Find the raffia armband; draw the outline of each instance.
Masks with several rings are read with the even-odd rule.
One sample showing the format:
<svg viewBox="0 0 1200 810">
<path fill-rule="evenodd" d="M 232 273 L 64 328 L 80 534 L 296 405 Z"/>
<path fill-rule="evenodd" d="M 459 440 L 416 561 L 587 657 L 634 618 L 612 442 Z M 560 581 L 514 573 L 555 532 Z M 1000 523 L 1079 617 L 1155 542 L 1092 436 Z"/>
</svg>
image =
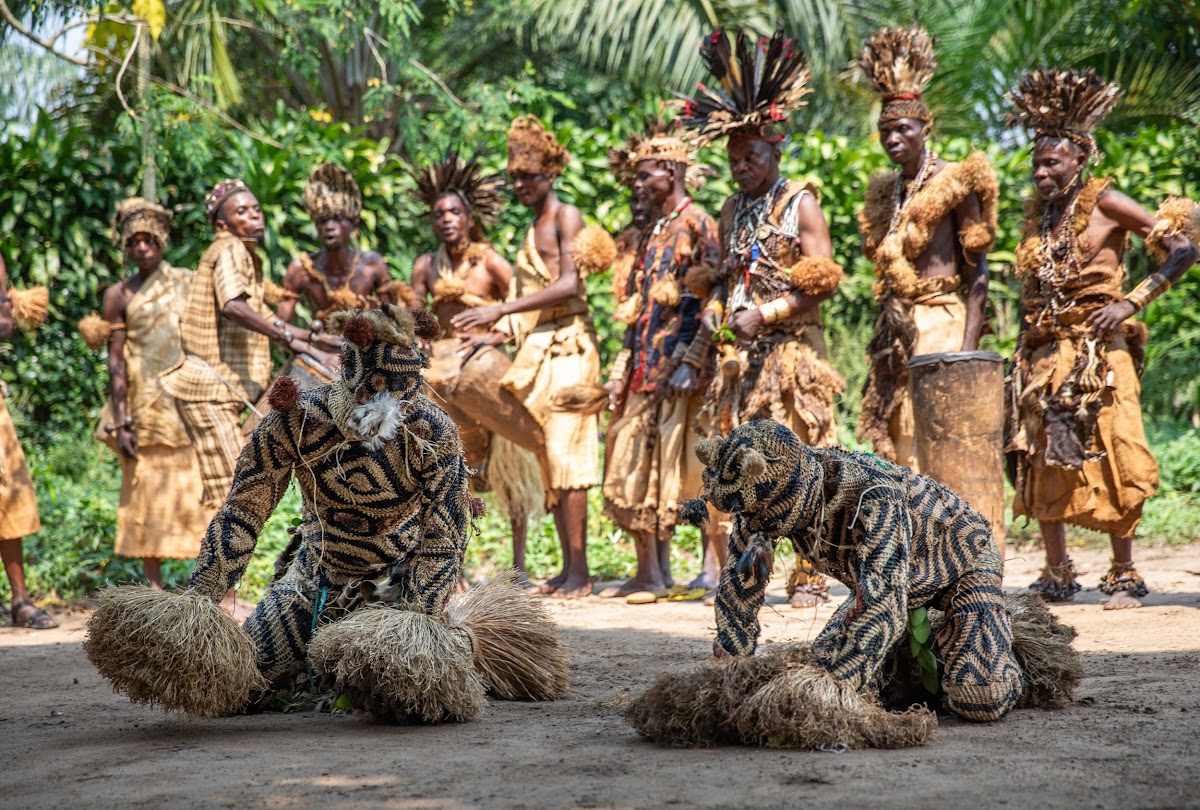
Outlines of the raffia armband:
<svg viewBox="0 0 1200 810">
<path fill-rule="evenodd" d="M 804 256 L 789 269 L 789 280 L 791 285 L 805 295 L 818 296 L 833 291 L 841 281 L 844 274 L 842 266 L 830 259 L 822 257 Z"/>
<path fill-rule="evenodd" d="M 1170 197 L 1160 206 L 1155 215 L 1156 224 L 1145 240 L 1145 247 L 1159 265 L 1167 259 L 1167 251 L 1163 244 L 1166 239 L 1177 234 L 1183 234 L 1200 246 L 1200 205 L 1185 197 Z"/>
<path fill-rule="evenodd" d="M 1145 279 L 1132 291 L 1124 299 L 1133 304 L 1138 312 L 1144 310 L 1147 305 L 1172 287 L 1172 283 L 1162 272 L 1155 272 Z"/>
</svg>

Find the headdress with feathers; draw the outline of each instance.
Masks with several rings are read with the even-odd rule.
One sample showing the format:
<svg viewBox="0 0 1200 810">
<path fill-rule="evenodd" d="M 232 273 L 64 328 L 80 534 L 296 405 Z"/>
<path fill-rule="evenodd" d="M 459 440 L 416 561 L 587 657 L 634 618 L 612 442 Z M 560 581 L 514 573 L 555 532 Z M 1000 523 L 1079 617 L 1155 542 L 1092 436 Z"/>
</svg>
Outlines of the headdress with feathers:
<svg viewBox="0 0 1200 810">
<path fill-rule="evenodd" d="M 478 162 L 478 153 L 467 160 L 456 151 L 448 150 L 443 160 L 420 171 L 415 175 L 417 190 L 416 195 L 426 206 L 430 214 L 438 199 L 447 194 L 455 194 L 465 205 L 473 220 L 471 237 L 476 241 L 483 240 L 482 227 L 496 222 L 504 205 L 505 180 L 499 174 L 485 174 L 482 166 Z"/>
<path fill-rule="evenodd" d="M 632 135 L 623 147 L 608 150 L 608 165 L 610 173 L 624 186 L 632 188 L 636 175 L 637 162 L 646 158 L 684 164 L 686 168 L 686 184 L 689 189 L 696 190 L 702 187 L 708 178 L 715 174 L 711 167 L 695 162 L 695 148 L 691 134 L 681 129 L 677 121 L 669 121 L 653 116 L 647 116 L 644 120 L 644 132 Z"/>
<path fill-rule="evenodd" d="M 1047 69 L 1033 71 L 1023 76 L 1007 97 L 1015 110 L 1007 115 L 1007 126 L 1023 126 L 1037 138 L 1046 136 L 1067 138 L 1085 150 L 1093 162 L 1098 161 L 1099 153 L 1091 133 L 1113 110 L 1122 97 L 1122 89 L 1116 84 L 1105 81 L 1090 68 L 1083 70 Z"/>
<path fill-rule="evenodd" d="M 330 163 L 324 163 L 317 166 L 309 177 L 304 189 L 302 197 L 304 208 L 315 223 L 334 218 L 343 218 L 356 223 L 359 219 L 362 208 L 362 196 L 355 180 L 347 170 L 340 166 Z"/>
<path fill-rule="evenodd" d="M 757 137 L 777 144 L 785 136 L 776 128 L 790 113 L 803 105 L 803 97 L 810 92 L 805 53 L 781 29 L 768 39 L 755 40 L 744 33 L 737 33 L 733 46 L 724 30 L 717 30 L 701 45 L 701 56 L 717 82 L 716 88 L 698 84 L 695 97 L 682 97 L 683 126 L 698 131 L 699 145 L 706 145 L 724 137 Z"/>
<path fill-rule="evenodd" d="M 933 116 L 922 98 L 923 91 L 931 79 L 936 66 L 933 50 L 934 41 L 923 28 L 915 25 L 907 28 L 887 28 L 876 31 L 865 44 L 857 66 L 883 102 L 878 123 L 906 118 L 930 122 Z"/>
</svg>

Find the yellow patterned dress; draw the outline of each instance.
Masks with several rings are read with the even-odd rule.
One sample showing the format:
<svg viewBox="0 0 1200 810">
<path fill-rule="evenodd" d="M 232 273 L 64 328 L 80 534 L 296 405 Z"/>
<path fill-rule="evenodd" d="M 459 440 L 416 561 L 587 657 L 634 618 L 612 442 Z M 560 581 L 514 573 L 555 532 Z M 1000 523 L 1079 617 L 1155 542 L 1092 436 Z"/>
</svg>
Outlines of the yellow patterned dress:
<svg viewBox="0 0 1200 810">
<path fill-rule="evenodd" d="M 162 372 L 177 365 L 182 355 L 179 334 L 179 319 L 187 297 L 193 272 L 163 263 L 130 299 L 125 310 L 126 336 L 123 351 L 127 374 L 127 412 L 132 419 L 140 457 L 134 460 L 121 455 L 122 481 L 118 511 L 116 553 L 124 557 L 194 558 L 214 510 L 202 507 L 202 484 L 196 456 L 172 397 L 163 391 L 158 379 Z"/>
</svg>

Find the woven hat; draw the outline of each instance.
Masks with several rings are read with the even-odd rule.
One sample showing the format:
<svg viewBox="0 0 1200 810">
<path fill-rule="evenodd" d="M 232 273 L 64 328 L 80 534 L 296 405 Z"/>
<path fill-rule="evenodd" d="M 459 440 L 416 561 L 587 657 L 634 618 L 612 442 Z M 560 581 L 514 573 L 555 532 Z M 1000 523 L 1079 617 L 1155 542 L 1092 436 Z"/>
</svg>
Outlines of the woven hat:
<svg viewBox="0 0 1200 810">
<path fill-rule="evenodd" d="M 114 244 L 124 244 L 136 233 L 148 233 L 156 239 L 161 248 L 166 246 L 170 232 L 170 224 L 173 214 L 162 206 L 139 197 L 132 197 L 118 203 L 112 222 L 112 232 Z"/>
<path fill-rule="evenodd" d="M 306 182 L 302 197 L 303 206 L 314 223 L 337 218 L 358 222 L 362 208 L 362 198 L 358 185 L 348 171 L 342 167 L 331 163 L 323 163 L 316 167 Z"/>
</svg>

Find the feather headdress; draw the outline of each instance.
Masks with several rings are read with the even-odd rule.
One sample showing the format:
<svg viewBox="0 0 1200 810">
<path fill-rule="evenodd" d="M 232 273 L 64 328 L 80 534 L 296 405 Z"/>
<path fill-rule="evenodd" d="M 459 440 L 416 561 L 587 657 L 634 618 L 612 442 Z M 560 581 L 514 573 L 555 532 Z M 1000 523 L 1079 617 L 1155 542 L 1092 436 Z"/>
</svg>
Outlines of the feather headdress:
<svg viewBox="0 0 1200 810">
<path fill-rule="evenodd" d="M 1007 115 L 1007 126 L 1022 126 L 1038 137 L 1047 136 L 1067 138 L 1085 150 L 1094 161 L 1098 156 L 1098 151 L 1091 133 L 1111 112 L 1124 94 L 1118 85 L 1106 81 L 1089 68 L 1084 70 L 1070 70 L 1058 69 L 1036 70 L 1023 76 L 1007 97 L 1015 111 Z"/>
<path fill-rule="evenodd" d="M 347 170 L 340 166 L 330 163 L 323 163 L 316 167 L 306 182 L 302 197 L 304 208 L 315 223 L 334 218 L 343 218 L 354 222 L 358 221 L 362 208 L 362 197 L 357 183 Z"/>
<path fill-rule="evenodd" d="M 683 125 L 698 132 L 698 145 L 707 145 L 723 137 L 757 137 L 773 142 L 782 141 L 783 135 L 777 128 L 791 112 L 803 106 L 803 97 L 810 92 L 805 53 L 780 29 L 771 37 L 756 41 L 744 33 L 737 33 L 733 45 L 725 31 L 717 30 L 701 45 L 701 56 L 717 82 L 716 88 L 698 84 L 695 97 L 682 97 Z"/>
<path fill-rule="evenodd" d="M 460 198 L 478 225 L 490 225 L 497 221 L 505 202 L 504 194 L 505 180 L 498 174 L 487 174 L 478 161 L 478 153 L 467 160 L 456 151 L 448 150 L 442 161 L 426 168 L 416 174 L 417 196 L 431 212 L 435 203 L 444 195 L 452 193 Z"/>
<path fill-rule="evenodd" d="M 936 66 L 933 50 L 933 40 L 924 29 L 914 26 L 906 28 L 887 28 L 876 31 L 865 44 L 858 63 L 858 68 L 881 98 L 882 106 L 879 122 L 910 118 L 928 122 L 932 120 L 931 112 L 921 97 L 932 76 Z"/>
</svg>

